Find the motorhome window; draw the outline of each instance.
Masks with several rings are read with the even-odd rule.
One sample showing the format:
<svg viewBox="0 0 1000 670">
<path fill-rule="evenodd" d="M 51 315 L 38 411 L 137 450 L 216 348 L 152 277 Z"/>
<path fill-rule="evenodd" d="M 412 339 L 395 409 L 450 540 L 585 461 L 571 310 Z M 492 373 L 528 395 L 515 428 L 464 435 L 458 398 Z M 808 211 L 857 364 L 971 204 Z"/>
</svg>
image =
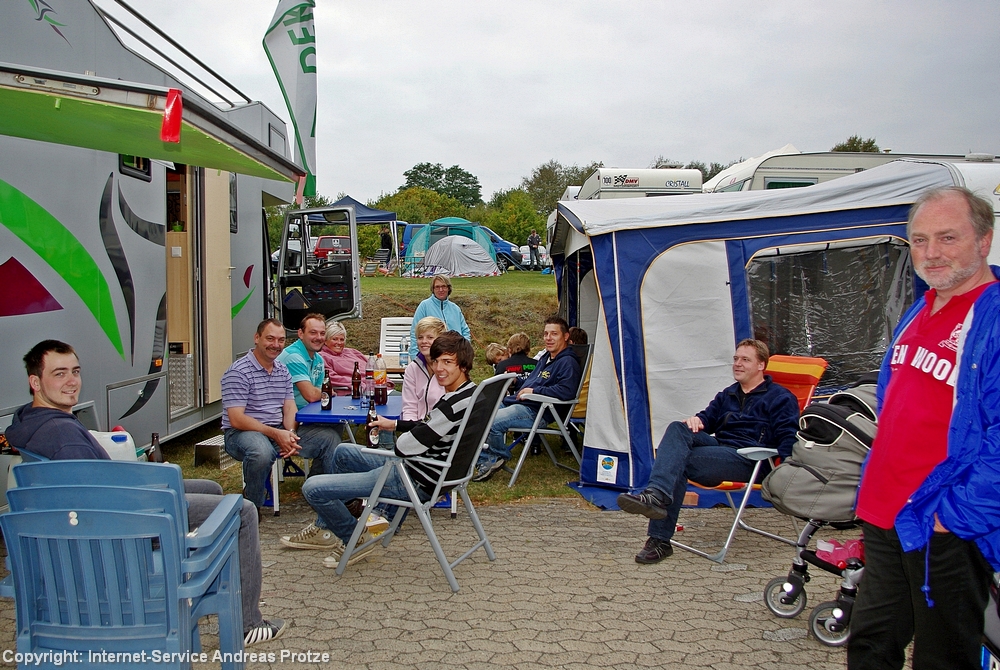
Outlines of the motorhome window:
<svg viewBox="0 0 1000 670">
<path fill-rule="evenodd" d="M 136 156 L 119 154 L 119 173 L 148 182 L 152 181 L 151 167 L 151 163 L 149 159 Z"/>
<path fill-rule="evenodd" d="M 819 179 L 813 178 L 791 179 L 787 178 L 765 178 L 764 183 L 765 190 L 793 188 L 808 186 L 817 184 Z"/>
<path fill-rule="evenodd" d="M 755 256 L 747 269 L 753 336 L 768 343 L 772 353 L 823 357 L 830 363 L 822 383 L 823 387 L 849 384 L 864 372 L 878 369 L 894 328 L 906 306 L 912 303 L 913 291 L 908 247 L 900 243 L 887 242 L 775 256 Z"/>
</svg>

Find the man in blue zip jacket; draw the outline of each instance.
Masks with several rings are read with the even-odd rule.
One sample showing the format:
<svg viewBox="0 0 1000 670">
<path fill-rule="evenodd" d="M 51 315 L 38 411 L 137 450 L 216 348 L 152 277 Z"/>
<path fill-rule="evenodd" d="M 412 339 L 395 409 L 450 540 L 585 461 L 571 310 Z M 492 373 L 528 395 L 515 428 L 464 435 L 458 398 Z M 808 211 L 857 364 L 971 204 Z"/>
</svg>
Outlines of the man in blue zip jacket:
<svg viewBox="0 0 1000 670">
<path fill-rule="evenodd" d="M 670 544 L 689 479 L 705 486 L 715 486 L 724 481 L 746 482 L 752 474 L 755 462 L 737 453 L 739 448 L 761 446 L 777 449 L 782 459 L 790 456 L 795 441 L 799 415 L 797 400 L 791 392 L 772 381 L 770 376 L 764 374 L 769 358 L 768 346 L 759 340 L 745 339 L 738 344 L 733 359 L 733 377 L 737 382 L 720 392 L 705 409 L 682 422 L 674 422 L 669 425 L 658 447 L 649 482 L 645 490 L 638 494 L 622 493 L 616 501 L 623 511 L 649 517 L 648 538 L 643 548 L 635 557 L 636 562 L 643 564 L 657 563 L 672 555 L 673 550 Z"/>
<path fill-rule="evenodd" d="M 515 394 L 504 399 L 504 406 L 499 409 L 487 437 L 487 447 L 480 455 L 473 481 L 485 481 L 499 471 L 511 456 L 511 446 L 505 443 L 505 433 L 512 428 L 531 428 L 541 405 L 537 402 L 524 399 L 525 395 L 534 394 L 554 397 L 560 400 L 573 400 L 579 390 L 581 372 L 580 363 L 574 351 L 569 345 L 569 326 L 563 317 L 551 316 L 545 320 L 543 335 L 545 350 L 533 371 L 515 390 Z"/>
<path fill-rule="evenodd" d="M 864 523 L 866 571 L 853 612 L 848 650 L 848 668 L 903 668 L 906 647 L 913 640 L 913 668 L 978 668 L 991 572 L 1000 569 L 1000 283 L 1000 269 L 988 265 L 995 216 L 992 204 L 961 187 L 950 187 L 927 192 L 911 208 L 907 229 L 914 269 L 930 288 L 903 317 L 882 363 L 878 384 L 879 430 L 863 470 L 856 511 Z"/>
</svg>

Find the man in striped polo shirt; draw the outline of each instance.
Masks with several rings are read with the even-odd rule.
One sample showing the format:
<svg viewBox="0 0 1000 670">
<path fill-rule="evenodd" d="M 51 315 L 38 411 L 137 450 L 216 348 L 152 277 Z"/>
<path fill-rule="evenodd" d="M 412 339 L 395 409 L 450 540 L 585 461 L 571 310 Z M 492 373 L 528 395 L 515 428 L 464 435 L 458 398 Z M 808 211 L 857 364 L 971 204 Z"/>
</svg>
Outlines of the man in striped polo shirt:
<svg viewBox="0 0 1000 670">
<path fill-rule="evenodd" d="M 223 408 L 222 423 L 226 452 L 243 464 L 244 496 L 260 509 L 265 499 L 265 484 L 272 464 L 279 457 L 287 457 L 299 454 L 306 458 L 327 460 L 327 450 L 333 447 L 332 441 L 316 436 L 299 437 L 295 432 L 295 416 L 297 409 L 293 394 L 292 379 L 288 369 L 277 359 L 283 348 L 285 340 L 285 327 L 276 319 L 266 319 L 259 324 L 254 339 L 254 348 L 231 365 L 221 378 Z"/>
<path fill-rule="evenodd" d="M 333 473 L 309 478 L 302 487 L 303 495 L 318 514 L 317 521 L 296 534 L 282 537 L 282 545 L 302 549 L 328 549 L 333 554 L 324 560 L 324 566 L 336 568 L 355 527 L 356 519 L 350 510 L 355 505 L 354 501 L 370 494 L 385 463 L 385 457 L 363 454 L 357 445 L 345 443 L 335 448 Z M 449 331 L 437 337 L 431 347 L 430 354 L 435 376 L 446 392 L 423 421 L 394 420 L 380 417 L 371 425 L 383 430 L 395 430 L 401 433 L 395 443 L 395 454 L 405 459 L 417 457 L 433 459 L 445 459 L 476 387 L 468 376 L 474 362 L 474 352 L 470 343 L 457 331 Z M 437 470 L 409 460 L 406 465 L 423 501 L 430 498 L 437 480 Z M 394 469 L 386 480 L 382 495 L 404 500 L 409 496 L 398 475 Z M 375 548 L 373 544 L 363 550 L 352 553 L 350 564 L 365 557 Z M 371 537 L 367 530 L 360 538 L 358 545 L 364 544 Z"/>
</svg>

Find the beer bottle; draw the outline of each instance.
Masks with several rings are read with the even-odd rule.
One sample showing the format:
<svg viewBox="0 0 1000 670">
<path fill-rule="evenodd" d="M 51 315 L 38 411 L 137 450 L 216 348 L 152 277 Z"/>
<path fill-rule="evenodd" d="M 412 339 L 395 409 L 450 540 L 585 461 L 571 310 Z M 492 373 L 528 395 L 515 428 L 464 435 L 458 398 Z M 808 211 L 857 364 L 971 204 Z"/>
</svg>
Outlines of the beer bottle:
<svg viewBox="0 0 1000 670">
<path fill-rule="evenodd" d="M 374 449 L 379 448 L 379 428 L 374 426 L 368 426 L 367 433 L 367 446 Z M 366 421 L 366 426 L 378 420 L 374 402 L 370 403 Z"/>
<path fill-rule="evenodd" d="M 321 410 L 328 411 L 332 409 L 332 387 L 329 374 L 325 372 L 323 383 L 321 389 Z"/>
<path fill-rule="evenodd" d="M 361 389 L 362 377 L 359 368 L 359 362 L 355 361 L 354 370 L 352 376 L 352 400 L 358 400 L 361 396 Z"/>
<path fill-rule="evenodd" d="M 152 433 L 151 442 L 148 459 L 152 462 L 157 463 L 164 463 L 162 452 L 160 447 L 159 434 L 155 432 Z"/>
</svg>

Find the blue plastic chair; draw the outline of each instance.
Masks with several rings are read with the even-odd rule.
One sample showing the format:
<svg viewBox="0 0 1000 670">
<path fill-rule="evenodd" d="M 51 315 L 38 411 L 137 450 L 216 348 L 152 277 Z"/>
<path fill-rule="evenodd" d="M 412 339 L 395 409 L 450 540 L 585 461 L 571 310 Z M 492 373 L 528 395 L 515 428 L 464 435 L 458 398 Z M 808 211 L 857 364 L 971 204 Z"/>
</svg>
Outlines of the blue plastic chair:
<svg viewBox="0 0 1000 670">
<path fill-rule="evenodd" d="M 29 513 L 57 510 L 64 514 L 88 512 L 121 512 L 167 517 L 171 522 L 173 551 L 161 541 L 154 552 L 152 542 L 147 542 L 149 560 L 141 565 L 152 566 L 149 572 L 140 571 L 142 583 L 155 594 L 164 593 L 165 602 L 174 602 L 164 590 L 169 584 L 166 575 L 172 573 L 175 562 L 182 595 L 174 607 L 179 617 L 178 622 L 188 628 L 184 650 L 200 650 L 197 623 L 201 616 L 218 614 L 220 650 L 225 654 L 243 650 L 243 630 L 238 548 L 241 496 L 226 495 L 202 526 L 188 533 L 187 508 L 180 469 L 176 465 L 87 460 L 21 464 L 12 469 L 19 487 L 7 491 L 12 513 Z M 45 651 L 47 640 L 43 637 L 23 636 L 20 603 L 18 609 L 18 651 Z M 19 581 L 13 573 L 0 588 L 0 595 L 13 596 Z M 101 648 L 110 650 L 98 630 L 84 649 L 95 649 L 95 641 L 101 640 Z M 73 649 L 68 641 L 54 640 L 55 649 Z M 114 574 L 116 566 L 97 566 L 102 575 Z M 223 668 L 243 668 L 243 663 L 223 662 Z M 24 621 L 29 630 L 33 623 Z"/>
</svg>

